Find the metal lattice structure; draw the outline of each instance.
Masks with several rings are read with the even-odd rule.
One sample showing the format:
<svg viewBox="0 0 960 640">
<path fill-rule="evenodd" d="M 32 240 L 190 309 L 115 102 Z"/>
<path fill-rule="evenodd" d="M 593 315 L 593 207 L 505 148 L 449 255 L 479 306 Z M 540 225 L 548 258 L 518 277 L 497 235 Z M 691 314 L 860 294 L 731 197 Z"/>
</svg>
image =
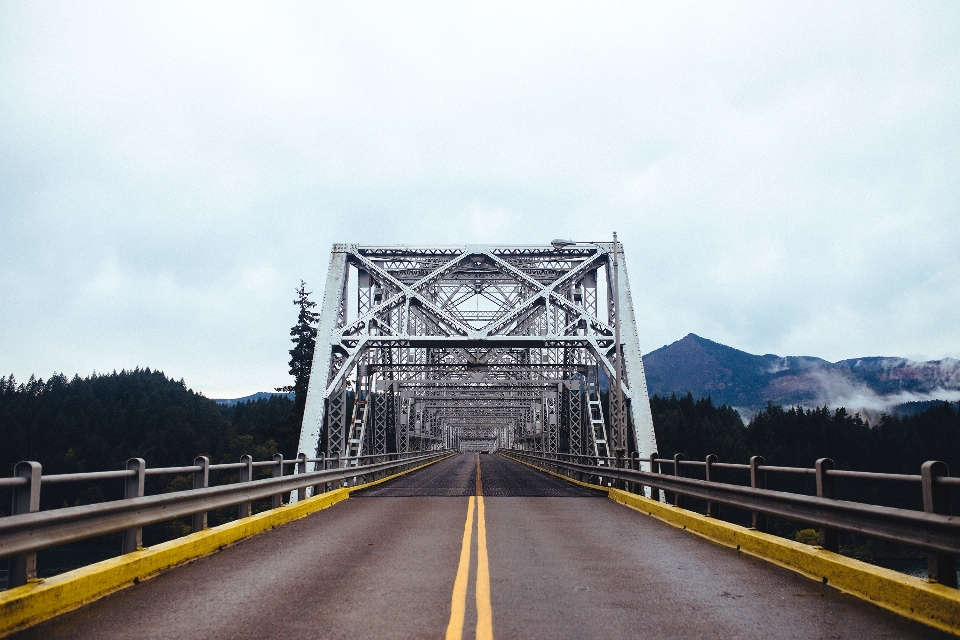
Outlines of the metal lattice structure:
<svg viewBox="0 0 960 640">
<path fill-rule="evenodd" d="M 560 247 L 479 245 L 428 247 L 333 245 L 321 310 L 314 359 L 298 450 L 310 456 L 335 455 L 345 467 L 361 455 L 455 447 L 467 450 L 507 447 L 537 451 L 614 456 L 614 448 L 648 457 L 656 446 L 629 285 L 621 247 L 616 244 L 619 265 L 615 264 L 613 243 L 579 243 Z M 617 377 L 616 324 L 618 320 L 623 366 L 620 372 L 624 416 L 618 416 L 615 388 Z"/>
</svg>

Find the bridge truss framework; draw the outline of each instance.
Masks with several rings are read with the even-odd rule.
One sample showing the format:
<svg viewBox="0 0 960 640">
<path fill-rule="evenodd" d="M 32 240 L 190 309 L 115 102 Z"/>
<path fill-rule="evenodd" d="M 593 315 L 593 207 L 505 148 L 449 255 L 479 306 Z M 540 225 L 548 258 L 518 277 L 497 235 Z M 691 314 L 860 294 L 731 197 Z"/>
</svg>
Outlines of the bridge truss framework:
<svg viewBox="0 0 960 640">
<path fill-rule="evenodd" d="M 646 457 L 657 449 L 622 245 L 617 244 L 618 265 L 614 266 L 614 243 L 579 243 L 563 247 L 483 245 L 432 247 L 334 245 L 330 259 L 299 446 L 309 456 L 337 456 L 343 466 L 354 464 L 360 455 L 428 450 L 447 447 L 473 450 L 509 447 L 537 451 L 613 456 L 615 447 Z M 616 324 L 618 320 L 623 364 L 620 374 L 624 416 L 618 417 L 615 387 L 617 376 Z"/>
</svg>

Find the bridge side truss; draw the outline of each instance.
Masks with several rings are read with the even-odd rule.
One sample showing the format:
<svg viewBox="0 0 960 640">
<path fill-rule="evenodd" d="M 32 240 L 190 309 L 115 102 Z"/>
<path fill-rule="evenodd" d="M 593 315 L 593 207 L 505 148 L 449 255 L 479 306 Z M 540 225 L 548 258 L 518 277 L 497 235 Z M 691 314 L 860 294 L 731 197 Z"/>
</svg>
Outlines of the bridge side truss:
<svg viewBox="0 0 960 640">
<path fill-rule="evenodd" d="M 615 448 L 647 457 L 656 446 L 626 267 L 620 245 L 618 268 L 613 269 L 613 242 L 560 247 L 476 245 L 453 247 L 421 247 L 334 245 L 328 271 L 299 446 L 310 457 L 337 456 L 342 466 L 355 464 L 359 456 L 449 448 L 476 450 L 509 447 L 538 451 L 613 456 Z M 613 332 L 619 320 L 623 363 L 620 374 L 625 416 L 618 417 L 615 388 L 617 359 Z"/>
</svg>

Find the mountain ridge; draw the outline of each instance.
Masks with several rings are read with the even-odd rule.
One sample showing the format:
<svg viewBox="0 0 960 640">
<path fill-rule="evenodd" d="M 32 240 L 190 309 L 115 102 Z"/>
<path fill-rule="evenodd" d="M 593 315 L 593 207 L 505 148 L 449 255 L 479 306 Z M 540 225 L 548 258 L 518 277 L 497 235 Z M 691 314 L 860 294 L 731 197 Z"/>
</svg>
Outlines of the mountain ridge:
<svg viewBox="0 0 960 640">
<path fill-rule="evenodd" d="M 867 414 L 889 413 L 902 404 L 937 400 L 960 401 L 960 361 L 948 358 L 917 363 L 901 357 L 876 356 L 855 358 L 833 362 L 810 356 L 781 356 L 774 354 L 755 355 L 691 333 L 675 342 L 642 356 L 650 394 L 666 395 L 691 393 L 697 397 L 711 396 L 715 402 L 731 405 L 748 414 L 756 413 L 768 404 L 842 407 Z"/>
</svg>

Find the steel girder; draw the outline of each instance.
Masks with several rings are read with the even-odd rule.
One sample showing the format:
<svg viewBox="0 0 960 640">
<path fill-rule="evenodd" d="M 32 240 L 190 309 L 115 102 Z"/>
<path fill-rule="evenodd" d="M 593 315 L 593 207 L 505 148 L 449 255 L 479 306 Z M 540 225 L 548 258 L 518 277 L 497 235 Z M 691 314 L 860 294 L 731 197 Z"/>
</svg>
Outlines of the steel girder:
<svg viewBox="0 0 960 640">
<path fill-rule="evenodd" d="M 626 267 L 619 244 L 618 282 L 613 283 L 613 243 L 573 244 L 565 247 L 481 245 L 425 247 L 334 245 L 330 259 L 299 446 L 310 457 L 338 454 L 343 460 L 351 433 L 364 433 L 360 454 L 418 450 L 495 437 L 499 446 L 519 446 L 544 451 L 587 452 L 594 437 L 586 405 L 605 404 L 603 429 L 615 443 L 646 456 L 657 450 Z M 616 373 L 615 325 L 619 321 L 623 362 L 621 386 L 629 435 L 616 433 L 616 408 L 611 401 Z M 358 395 L 367 403 L 365 412 L 354 411 Z M 366 419 L 365 428 L 351 431 L 352 421 Z"/>
</svg>

